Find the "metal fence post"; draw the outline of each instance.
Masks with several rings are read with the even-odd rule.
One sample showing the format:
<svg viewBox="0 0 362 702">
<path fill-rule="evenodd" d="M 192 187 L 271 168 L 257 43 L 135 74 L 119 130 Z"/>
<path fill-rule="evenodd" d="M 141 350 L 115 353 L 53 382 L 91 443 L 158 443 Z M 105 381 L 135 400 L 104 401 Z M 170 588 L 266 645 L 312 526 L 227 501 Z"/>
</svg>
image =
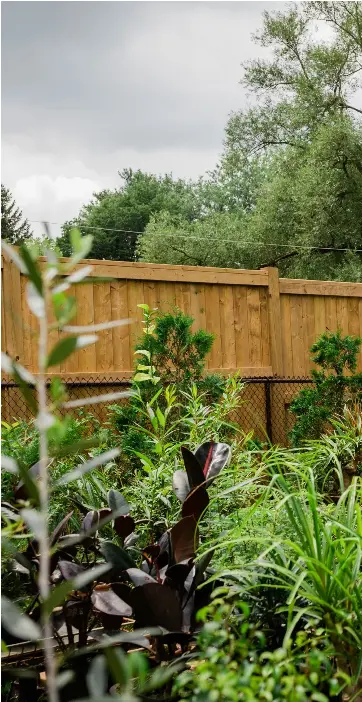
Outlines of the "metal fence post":
<svg viewBox="0 0 362 702">
<path fill-rule="evenodd" d="M 271 399 L 271 383 L 268 379 L 265 383 L 265 399 L 266 421 L 266 429 L 267 433 L 270 443 L 272 443 L 273 439 L 272 435 L 273 431 L 272 424 Z"/>
</svg>

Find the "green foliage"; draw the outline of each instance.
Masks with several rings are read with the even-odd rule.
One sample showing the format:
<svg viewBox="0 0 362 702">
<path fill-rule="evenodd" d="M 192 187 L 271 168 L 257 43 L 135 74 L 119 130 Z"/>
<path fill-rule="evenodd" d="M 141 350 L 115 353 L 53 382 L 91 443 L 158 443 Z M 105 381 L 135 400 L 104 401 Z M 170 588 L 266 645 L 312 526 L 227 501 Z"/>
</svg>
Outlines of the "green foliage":
<svg viewBox="0 0 362 702">
<path fill-rule="evenodd" d="M 362 281 L 362 263 L 360 225 L 362 213 L 362 174 L 361 163 L 362 145 L 360 108 L 354 103 L 354 93 L 360 83 L 362 50 L 359 28 L 362 22 L 360 3 L 329 2 L 293 5 L 282 12 L 265 12 L 263 27 L 254 40 L 270 55 L 245 64 L 242 83 L 255 95 L 255 106 L 233 113 L 227 123 L 225 133 L 225 151 L 220 164 L 203 187 L 211 207 L 206 207 L 203 216 L 191 222 L 170 212 L 161 212 L 152 217 L 137 245 L 141 260 L 172 264 L 206 265 L 239 268 L 258 268 L 262 265 L 278 265 L 282 276 L 296 278 Z M 328 42 L 315 31 L 316 22 L 329 32 Z"/>
<path fill-rule="evenodd" d="M 171 382 L 181 386 L 193 380 L 199 380 L 204 369 L 206 356 L 210 352 L 214 338 L 212 334 L 201 329 L 193 333 L 191 329 L 194 319 L 177 309 L 172 313 L 157 313 L 154 318 L 154 327 L 151 333 L 145 333 L 138 343 L 135 349 L 145 349 L 150 353 L 150 357 L 158 375 L 164 383 Z"/>
<path fill-rule="evenodd" d="M 334 668 L 331 658 L 333 648 L 311 632 L 308 640 L 300 634 L 295 646 L 273 650 L 268 650 L 263 632 L 251 622 L 248 607 L 242 602 L 231 602 L 226 590 L 216 594 L 211 605 L 199 612 L 199 618 L 205 623 L 197 640 L 197 657 L 192 659 L 192 666 L 178 676 L 174 684 L 174 692 L 182 699 L 188 699 L 192 702 L 236 702 L 244 700 L 251 702 L 267 701 L 274 702 L 297 702 L 338 700 L 340 692 L 346 685 L 348 678 Z"/>
<path fill-rule="evenodd" d="M 125 169 L 120 173 L 123 183 L 120 188 L 113 191 L 104 191 L 94 194 L 94 199 L 88 204 L 83 206 L 77 218 L 71 222 L 64 223 L 62 236 L 57 242 L 65 256 L 69 255 L 70 248 L 69 237 L 70 228 L 76 226 L 83 234 L 93 234 L 93 241 L 89 256 L 96 259 L 102 259 L 131 261 L 135 260 L 135 251 L 138 237 L 137 232 L 143 232 L 151 217 L 161 211 L 171 212 L 191 222 L 200 212 L 195 190 L 193 185 L 180 179 L 175 181 L 170 175 L 160 176 L 144 173 L 139 170 L 134 172 L 130 169 Z"/>
<path fill-rule="evenodd" d="M 316 343 L 311 346 L 312 360 L 322 369 L 312 371 L 315 387 L 302 390 L 290 405 L 290 409 L 297 418 L 291 434 L 293 444 L 298 445 L 306 439 L 318 438 L 328 427 L 330 421 L 333 416 L 342 414 L 344 404 L 362 397 L 362 374 L 356 374 L 357 359 L 362 340 L 348 336 L 342 338 L 341 331 L 334 333 L 326 332 L 320 336 Z"/>
<path fill-rule="evenodd" d="M 14 245 L 19 245 L 32 237 L 32 234 L 29 222 L 23 218 L 23 215 L 21 211 L 16 205 L 9 190 L 1 183 L 1 238 Z"/>
</svg>

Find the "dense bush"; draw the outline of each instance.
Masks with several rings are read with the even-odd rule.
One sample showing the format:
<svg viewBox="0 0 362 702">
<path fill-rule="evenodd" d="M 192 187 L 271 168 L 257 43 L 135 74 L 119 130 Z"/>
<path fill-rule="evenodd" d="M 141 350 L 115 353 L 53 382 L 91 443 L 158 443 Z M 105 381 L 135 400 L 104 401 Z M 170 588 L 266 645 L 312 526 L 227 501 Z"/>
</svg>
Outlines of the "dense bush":
<svg viewBox="0 0 362 702">
<path fill-rule="evenodd" d="M 44 273 L 26 248 L 12 258 L 30 278 L 27 297 L 40 325 L 40 372 L 36 377 L 4 355 L 4 370 L 14 376 L 36 416 L 34 422 L 4 425 L 2 542 L 5 564 L 2 627 L 3 649 L 18 640 L 44 641 L 47 702 L 65 702 L 89 697 L 100 700 L 190 699 L 196 702 L 254 702 L 360 701 L 362 683 L 361 476 L 361 409 L 357 403 L 344 407 L 347 391 L 359 396 L 360 382 L 354 371 L 358 340 L 325 334 L 315 346 L 315 358 L 323 368 L 316 377 L 316 390 L 327 409 L 329 432 L 294 449 L 260 445 L 230 420 L 241 401 L 242 383 L 237 376 L 223 381 L 219 402 L 211 402 L 196 378 L 190 384 L 185 367 L 180 383 L 163 382 L 150 348 L 139 348 L 131 404 L 113 407 L 113 421 L 118 421 L 120 433 L 84 413 L 63 419 L 64 410 L 73 409 L 60 382 L 52 382 L 50 400 L 46 392 L 47 369 L 65 359 L 76 347 L 95 342 L 95 335 L 70 336 L 69 317 L 74 309 L 63 291 L 71 271 L 50 252 Z M 3 667 L 7 698 L 39 702 L 45 697 L 39 686 L 39 671 Z M 68 333 L 50 351 L 43 296 L 51 302 L 61 330 Z M 91 245 L 75 233 L 73 267 Z M 153 315 L 145 308 L 146 328 L 149 337 L 154 335 Z M 119 442 L 128 442 L 128 467 L 120 455 Z M 57 642 L 58 654 L 55 658 L 52 640 Z M 331 415 L 342 407 L 340 417 Z"/>
<path fill-rule="evenodd" d="M 318 438 L 330 425 L 330 419 L 337 414 L 342 414 L 344 403 L 362 399 L 362 373 L 356 373 L 357 359 L 362 341 L 359 337 L 342 336 L 341 331 L 334 332 L 324 332 L 311 347 L 312 358 L 313 362 L 320 366 L 320 370 L 311 370 L 315 386 L 301 391 L 291 404 L 290 409 L 297 419 L 291 433 L 291 438 L 294 445 L 299 445 L 306 439 Z"/>
</svg>

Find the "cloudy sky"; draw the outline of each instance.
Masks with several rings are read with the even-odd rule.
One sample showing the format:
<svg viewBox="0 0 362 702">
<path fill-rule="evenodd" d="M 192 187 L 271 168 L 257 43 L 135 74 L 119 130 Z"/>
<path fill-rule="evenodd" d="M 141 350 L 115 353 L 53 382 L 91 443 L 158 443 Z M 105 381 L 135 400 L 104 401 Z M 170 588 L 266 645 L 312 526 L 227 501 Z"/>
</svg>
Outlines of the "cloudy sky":
<svg viewBox="0 0 362 702">
<path fill-rule="evenodd" d="M 283 9 L 284 2 L 14 2 L 4 0 L 2 5 L 2 182 L 9 187 L 28 219 L 61 222 L 74 216 L 95 190 L 119 184 L 118 171 L 125 167 L 139 168 L 155 173 L 172 172 L 175 176 L 195 178 L 214 166 L 222 149 L 223 130 L 230 111 L 247 105 L 248 96 L 238 82 L 242 74 L 240 63 L 260 54 L 260 48 L 253 44 L 251 36 L 261 25 L 263 9 Z M 41 232 L 41 226 L 33 224 L 34 232 Z M 52 234 L 58 234 L 59 226 L 52 226 Z"/>
</svg>

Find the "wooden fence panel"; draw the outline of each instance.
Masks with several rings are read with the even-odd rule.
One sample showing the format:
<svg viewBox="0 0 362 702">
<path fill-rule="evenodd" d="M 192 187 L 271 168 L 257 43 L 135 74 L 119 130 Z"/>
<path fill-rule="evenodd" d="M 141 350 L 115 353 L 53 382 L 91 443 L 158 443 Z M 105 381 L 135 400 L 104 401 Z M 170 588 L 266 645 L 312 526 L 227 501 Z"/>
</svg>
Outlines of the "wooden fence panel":
<svg viewBox="0 0 362 702">
<path fill-rule="evenodd" d="M 146 303 L 163 311 L 171 311 L 176 305 L 194 318 L 193 329 L 203 328 L 215 334 L 215 341 L 207 363 L 207 370 L 229 374 L 238 370 L 245 377 L 294 377 L 309 376 L 312 366 L 309 349 L 316 337 L 327 329 L 333 331 L 340 327 L 344 334 L 362 335 L 362 284 L 279 279 L 276 267 L 256 271 L 114 262 L 115 261 L 81 261 L 78 267 L 93 264 L 94 283 L 74 287 L 77 303 L 77 324 L 84 325 L 122 318 L 132 318 L 132 324 L 100 332 L 98 343 L 82 349 L 53 372 L 72 378 L 95 377 L 113 379 L 130 377 L 134 362 L 134 345 L 142 331 L 142 311 L 137 305 Z M 27 307 L 26 296 L 26 280 L 4 253 L 2 259 L 2 348 L 32 371 L 37 372 L 36 320 Z M 50 333 L 49 339 L 53 344 L 60 336 L 56 329 Z M 112 276 L 112 282 L 96 281 L 97 276 Z M 362 353 L 358 365 L 362 371 Z"/>
</svg>

